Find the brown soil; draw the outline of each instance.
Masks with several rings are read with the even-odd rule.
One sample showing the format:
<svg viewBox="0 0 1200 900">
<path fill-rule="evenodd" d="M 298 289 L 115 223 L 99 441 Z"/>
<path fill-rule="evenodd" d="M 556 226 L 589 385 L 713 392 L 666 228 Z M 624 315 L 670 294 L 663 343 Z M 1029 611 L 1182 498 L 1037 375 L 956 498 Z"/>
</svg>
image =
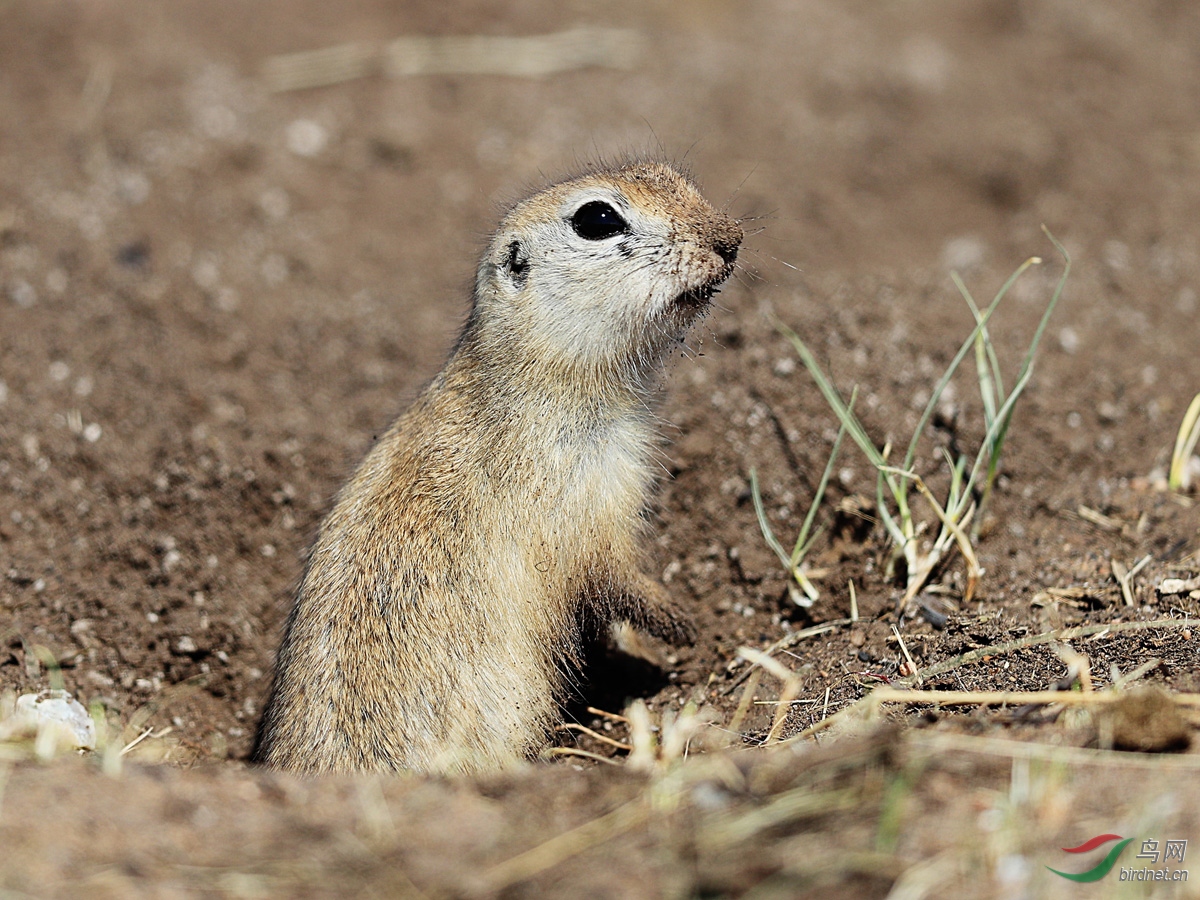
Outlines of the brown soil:
<svg viewBox="0 0 1200 900">
<path fill-rule="evenodd" d="M 376 436 L 436 370 L 464 314 L 474 258 L 502 203 L 589 157 L 650 149 L 686 159 L 711 197 L 748 221 L 742 269 L 668 377 L 661 412 L 676 427 L 660 498 L 657 561 L 669 589 L 695 613 L 701 637 L 664 672 L 601 659 L 573 716 L 604 729 L 584 708 L 644 697 L 656 717 L 700 697 L 728 724 L 742 695 L 738 647 L 766 648 L 800 628 L 848 616 L 852 580 L 861 620 L 796 643 L 780 656 L 802 679 L 792 734 L 908 671 L 891 627 L 902 586 L 885 577 L 882 533 L 833 508 L 874 494 L 874 477 L 857 448 L 844 448 L 811 564 L 829 570 L 813 608 L 798 608 L 754 518 L 747 473 L 756 466 L 777 533 L 795 534 L 829 453 L 837 422 L 767 314 L 771 310 L 809 342 L 877 440 L 907 441 L 930 389 L 974 323 L 948 277 L 952 267 L 985 299 L 1025 257 L 1043 255 L 990 324 L 1010 382 L 1063 265 L 1038 227 L 1045 222 L 1075 262 L 1017 415 L 978 553 L 985 575 L 969 603 L 960 559 L 939 574 L 944 628 L 919 615 L 901 622 L 904 645 L 922 668 L 978 648 L 1077 625 L 1180 619 L 1197 613 L 1196 599 L 1158 596 L 1159 581 L 1200 572 L 1200 513 L 1192 498 L 1155 489 L 1185 407 L 1200 387 L 1200 12 L 1193 4 L 993 0 L 959 5 L 856 2 L 523 4 L 274 3 L 9 0 L 0 10 L 0 632 L 0 690 L 35 691 L 57 681 L 124 727 L 152 726 L 160 762 L 106 777 L 93 762 L 0 769 L 0 888 L 35 896 L 606 895 L 883 896 L 899 885 L 915 896 L 1060 896 L 1043 863 L 1071 868 L 1057 849 L 1109 830 L 1167 839 L 1197 836 L 1195 792 L 1165 760 L 1022 769 L 1008 751 L 936 743 L 957 734 L 1103 745 L 1105 726 L 1034 709 L 910 714 L 901 728 L 806 750 L 733 754 L 737 778 L 714 765 L 671 783 L 671 807 L 637 805 L 664 783 L 576 757 L 477 784 L 406 779 L 302 781 L 244 766 L 303 553 L 334 492 Z M 269 94 L 259 73 L 269 55 L 406 34 L 537 34 L 583 23 L 637 28 L 653 46 L 633 72 L 594 69 L 538 80 L 502 76 L 370 77 L 320 89 Z M 1200 692 L 1193 631 L 1182 626 L 1091 633 L 1071 641 L 1098 689 L 1150 662 L 1143 680 L 1177 692 Z M 925 688 L 1046 690 L 1069 674 L 1062 653 L 1045 644 L 955 667 Z M 948 410 L 931 425 L 916 466 L 941 491 L 939 446 L 968 449 L 980 440 L 980 404 L 969 359 Z M 813 807 L 730 838 L 729 823 L 793 796 L 814 796 Z M 746 746 L 765 736 L 775 707 L 755 705 L 739 730 Z M 1146 557 L 1127 606 L 1112 573 Z M 501 865 L 532 846 L 549 853 L 530 871 Z M 773 701 L 780 686 L 765 676 L 756 697 Z M 607 755 L 600 742 L 559 743 Z"/>
</svg>

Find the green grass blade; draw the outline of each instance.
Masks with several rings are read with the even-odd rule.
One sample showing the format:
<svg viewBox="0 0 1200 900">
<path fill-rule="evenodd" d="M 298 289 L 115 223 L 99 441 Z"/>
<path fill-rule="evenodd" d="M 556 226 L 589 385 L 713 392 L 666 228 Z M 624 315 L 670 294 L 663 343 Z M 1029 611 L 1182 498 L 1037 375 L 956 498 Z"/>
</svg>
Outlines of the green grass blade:
<svg viewBox="0 0 1200 900">
<path fill-rule="evenodd" d="M 997 417 L 984 440 L 970 480 L 970 485 L 975 484 L 977 472 L 985 453 L 988 461 L 988 472 L 984 495 L 990 495 L 990 489 L 999 471 L 999 463 L 1017 399 L 1021 396 L 1031 377 L 1034 358 L 1044 332 L 1061 296 L 1071 269 L 1071 258 L 1059 241 L 1043 225 L 1043 231 L 1064 259 L 1064 269 L 1036 330 L 1011 393 L 997 412 Z M 978 513 L 977 522 L 982 523 L 983 502 Z"/>
<path fill-rule="evenodd" d="M 847 429 L 844 421 L 840 427 L 832 449 L 807 514 L 802 525 L 793 549 L 791 560 L 793 570 L 801 562 L 811 543 L 808 538 L 818 508 L 822 501 Z M 847 410 L 853 416 L 853 408 L 857 398 L 857 386 L 852 391 Z"/>
<path fill-rule="evenodd" d="M 867 435 L 861 423 L 845 403 L 824 374 L 812 353 L 800 337 L 783 323 L 776 319 L 774 323 L 777 329 L 790 341 L 824 397 L 843 426 L 876 468 L 886 463 L 878 449 Z"/>
<path fill-rule="evenodd" d="M 888 509 L 884 500 L 885 466 L 877 466 L 877 483 L 876 490 L 877 512 L 885 529 L 898 548 L 902 548 L 907 542 L 908 538 Z"/>
<path fill-rule="evenodd" d="M 946 501 L 944 507 L 949 518 L 956 524 L 960 521 L 971 500 L 970 483 L 964 480 L 967 461 L 965 455 L 960 455 L 956 462 L 943 447 L 942 452 L 951 475 L 951 479 Z M 951 535 L 949 529 L 945 528 L 938 541 L 948 540 Z"/>
<path fill-rule="evenodd" d="M 975 343 L 976 364 L 985 416 L 985 422 L 988 427 L 995 418 L 996 394 L 1003 391 L 999 370 L 988 331 L 984 328 L 978 332 Z M 967 303 L 977 323 L 981 320 L 982 314 L 966 286 L 956 272 L 951 272 L 951 279 Z"/>
<path fill-rule="evenodd" d="M 974 347 L 977 337 L 986 326 L 987 322 L 1004 296 L 1001 292 L 993 301 L 977 322 L 976 326 L 960 347 L 950 364 L 937 383 L 917 425 L 905 456 L 903 464 L 900 468 L 904 470 L 911 470 L 919 441 L 934 412 L 943 392 L 967 353 Z"/>
<path fill-rule="evenodd" d="M 1180 426 L 1173 451 L 1168 481 L 1169 489 L 1182 492 L 1188 485 L 1188 467 L 1189 461 L 1200 439 L 1200 392 L 1192 400 Z"/>
<path fill-rule="evenodd" d="M 1004 396 L 1003 380 L 998 358 L 986 326 L 981 332 L 983 347 L 988 360 L 988 367 L 990 371 L 990 379 L 995 390 L 984 393 L 985 408 L 990 403 L 989 416 L 994 416 L 996 397 Z M 1042 258 L 1034 256 L 1026 260 L 1005 281 L 993 299 L 993 306 L 1004 297 L 1023 273 L 1032 266 L 1042 264 Z M 982 315 L 972 295 L 956 272 L 951 272 L 951 278 L 970 308 L 977 322 L 981 319 Z M 981 382 L 984 377 L 982 362 L 980 372 Z"/>
<path fill-rule="evenodd" d="M 1043 231 L 1056 249 L 1064 257 L 1064 269 L 1051 298 L 1044 312 L 1025 357 L 1017 380 L 1022 382 L 1022 389 L 1031 369 L 1041 339 L 1051 316 L 1061 296 L 1070 273 L 1072 262 L 1070 256 L 1060 242 L 1043 226 Z M 1013 395 L 1019 393 L 1014 386 Z M 1011 416 L 1011 408 L 1008 414 Z"/>
<path fill-rule="evenodd" d="M 872 442 L 858 418 L 846 405 L 823 372 L 812 353 L 800 337 L 783 323 L 776 319 L 774 323 L 779 331 L 790 341 L 840 422 L 877 470 L 884 468 L 887 464 L 885 456 Z M 910 524 L 910 515 L 907 505 L 907 488 L 891 476 L 884 478 L 897 505 L 898 514 L 902 522 Z M 902 531 L 896 530 L 896 523 L 888 513 L 882 499 L 882 483 L 877 492 L 881 517 L 890 534 L 902 543 L 906 540 Z"/>
<path fill-rule="evenodd" d="M 756 469 L 751 468 L 750 474 L 752 497 L 754 507 L 763 536 L 768 545 L 775 553 L 784 567 L 790 572 L 792 568 L 789 556 L 775 536 L 767 518 L 760 492 Z"/>
<path fill-rule="evenodd" d="M 819 592 L 808 577 L 797 569 L 792 572 L 797 583 L 807 599 L 807 603 L 790 592 L 796 605 L 807 608 L 817 601 L 820 597 Z"/>
<path fill-rule="evenodd" d="M 795 566 L 798 570 L 809 550 L 824 530 L 823 526 L 815 529 L 809 537 L 799 549 L 799 553 L 795 557 L 796 561 Z"/>
</svg>

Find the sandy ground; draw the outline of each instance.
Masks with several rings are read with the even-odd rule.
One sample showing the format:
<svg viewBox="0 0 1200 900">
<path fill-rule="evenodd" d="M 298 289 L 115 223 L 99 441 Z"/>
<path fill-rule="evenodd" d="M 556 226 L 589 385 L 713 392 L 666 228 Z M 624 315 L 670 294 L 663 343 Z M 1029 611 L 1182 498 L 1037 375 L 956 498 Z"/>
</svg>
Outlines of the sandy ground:
<svg viewBox="0 0 1200 900">
<path fill-rule="evenodd" d="M 764 676 L 739 722 L 746 666 L 736 654 L 849 615 L 852 581 L 860 619 L 779 649 L 800 690 L 781 733 L 792 736 L 910 671 L 892 629 L 903 584 L 887 576 L 883 532 L 844 510 L 873 513 L 875 474 L 858 450 L 846 446 L 831 484 L 810 564 L 828 571 L 809 610 L 791 602 L 786 575 L 762 539 L 749 494 L 749 470 L 756 467 L 776 532 L 794 536 L 829 454 L 838 425 L 769 313 L 802 334 L 877 441 L 907 442 L 936 380 L 974 324 L 949 272 L 986 300 L 1025 258 L 1039 255 L 989 325 L 1010 384 L 1063 267 L 1042 224 L 1070 251 L 1074 266 L 1018 410 L 977 552 L 985 575 L 969 602 L 961 558 L 938 573 L 930 614 L 900 622 L 905 646 L 922 669 L 978 649 L 1078 626 L 1115 625 L 1069 639 L 1097 690 L 1130 673 L 1179 695 L 1200 691 L 1190 597 L 1154 588 L 1200 572 L 1200 514 L 1191 495 L 1156 488 L 1185 408 L 1200 387 L 1200 10 L 1184 2 L 773 3 L 439 4 L 6 2 L 0 10 L 0 458 L 0 689 L 25 693 L 61 683 L 130 739 L 154 731 L 118 768 L 116 760 L 0 763 L 0 888 L 16 896 L 555 896 L 584 890 L 598 896 L 1081 896 L 1046 868 L 1084 869 L 1059 849 L 1108 832 L 1144 839 L 1196 839 L 1196 755 L 1102 754 L 1112 720 L 1053 709 L 883 712 L 838 740 L 761 751 L 781 684 Z M 440 364 L 464 315 L 475 259 L 503 204 L 590 159 L 635 151 L 685 159 L 712 200 L 746 221 L 740 271 L 664 382 L 670 465 L 657 502 L 655 566 L 701 632 L 663 671 L 602 658 L 565 715 L 621 739 L 626 726 L 586 712 L 644 698 L 656 722 L 692 698 L 713 710 L 706 755 L 647 775 L 571 757 L 479 783 L 365 779 L 303 781 L 245 766 L 284 617 L 315 527 L 360 456 Z M 536 35 L 581 25 L 629 28 L 645 44 L 632 69 L 592 68 L 539 78 L 504 75 L 369 76 L 326 87 L 273 93 L 263 65 L 276 54 L 422 34 Z M 1066 652 L 1049 642 L 952 666 L 923 684 L 941 690 L 1042 690 L 1071 681 Z M 940 451 L 974 448 L 984 429 L 970 359 L 915 461 L 938 492 L 946 488 Z M 1097 896 L 1195 896 L 1192 885 L 1119 885 L 1116 872 L 1093 887 Z M 1028 760 L 1000 737 L 1061 746 Z M 610 756 L 606 744 L 559 734 L 558 745 Z M 1124 597 L 1115 575 L 1148 557 Z"/>
</svg>

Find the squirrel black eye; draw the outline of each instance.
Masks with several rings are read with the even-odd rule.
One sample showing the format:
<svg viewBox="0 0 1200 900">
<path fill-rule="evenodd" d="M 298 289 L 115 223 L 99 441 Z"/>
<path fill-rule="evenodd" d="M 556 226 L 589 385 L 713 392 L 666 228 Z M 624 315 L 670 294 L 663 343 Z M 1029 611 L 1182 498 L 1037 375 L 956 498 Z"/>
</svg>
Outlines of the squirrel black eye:
<svg viewBox="0 0 1200 900">
<path fill-rule="evenodd" d="M 620 234 L 628 233 L 630 227 L 610 204 L 600 201 L 591 201 L 581 206 L 570 218 L 571 227 L 579 236 L 588 240 L 600 240 Z"/>
</svg>

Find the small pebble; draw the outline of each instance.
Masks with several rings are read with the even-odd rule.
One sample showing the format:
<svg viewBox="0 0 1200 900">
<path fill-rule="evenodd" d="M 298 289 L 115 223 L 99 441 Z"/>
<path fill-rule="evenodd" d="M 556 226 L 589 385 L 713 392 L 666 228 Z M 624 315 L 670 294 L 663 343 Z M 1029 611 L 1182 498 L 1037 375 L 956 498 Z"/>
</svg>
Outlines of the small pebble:
<svg viewBox="0 0 1200 900">
<path fill-rule="evenodd" d="M 957 271 L 969 271 L 978 267 L 984 260 L 986 256 L 986 246 L 982 240 L 975 236 L 967 235 L 951 239 L 944 246 L 942 252 L 942 261 L 946 268 Z"/>
<path fill-rule="evenodd" d="M 271 219 L 278 220 L 285 218 L 290 210 L 290 199 L 286 191 L 281 188 L 274 187 L 264 190 L 260 195 L 258 201 L 259 208 Z"/>
<path fill-rule="evenodd" d="M 10 714 L 0 720 L 0 741 L 34 738 L 38 756 L 45 758 L 55 755 L 56 750 L 94 749 L 96 745 L 95 724 L 88 712 L 68 691 L 48 690 L 37 694 L 26 694 L 18 697 Z"/>
<path fill-rule="evenodd" d="M 17 279 L 10 288 L 9 293 L 10 298 L 14 304 L 21 308 L 28 308 L 34 305 L 37 300 L 37 294 L 35 289 L 26 281 L 22 279 Z"/>
<path fill-rule="evenodd" d="M 288 149 L 297 155 L 308 158 L 315 157 L 327 146 L 329 136 L 327 130 L 318 123 L 310 119 L 299 119 L 294 121 L 287 126 L 285 137 Z"/>
</svg>

